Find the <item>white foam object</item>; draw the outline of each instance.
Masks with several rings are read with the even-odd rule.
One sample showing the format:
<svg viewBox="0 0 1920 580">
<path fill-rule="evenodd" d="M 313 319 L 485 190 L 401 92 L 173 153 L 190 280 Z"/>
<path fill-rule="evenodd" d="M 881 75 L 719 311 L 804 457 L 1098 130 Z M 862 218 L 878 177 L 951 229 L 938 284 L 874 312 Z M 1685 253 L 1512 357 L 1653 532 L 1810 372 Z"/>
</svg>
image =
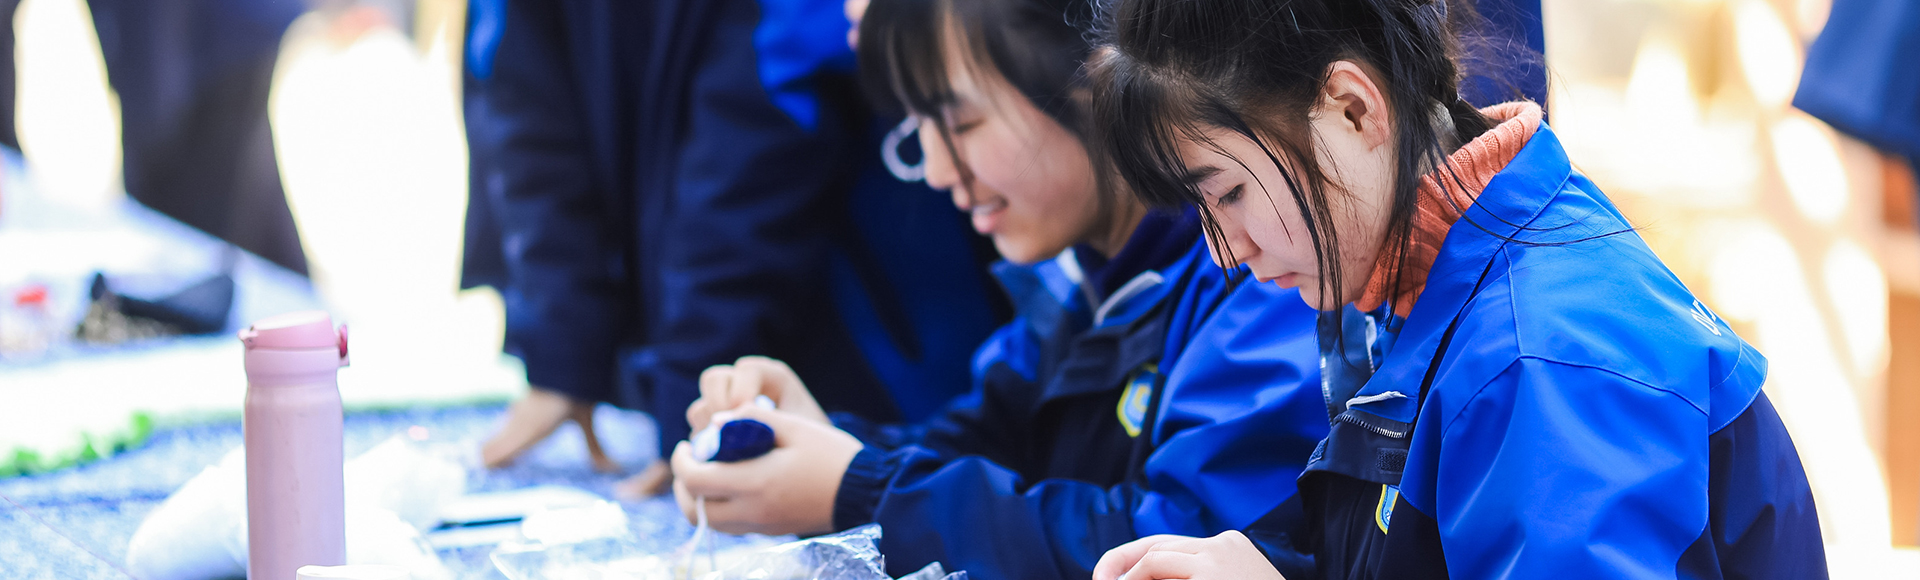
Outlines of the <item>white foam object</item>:
<svg viewBox="0 0 1920 580">
<path fill-rule="evenodd" d="M 616 503 L 602 500 L 592 504 L 539 511 L 529 514 L 522 523 L 521 535 L 528 540 L 545 544 L 561 544 L 582 542 L 594 539 L 618 537 L 629 532 L 629 519 L 624 510 Z"/>
<path fill-rule="evenodd" d="M 422 537 L 422 530 L 437 525 L 439 508 L 465 492 L 467 468 L 401 437 L 394 437 L 345 464 L 348 565 L 395 565 L 406 569 L 413 580 L 451 579 L 451 575 Z M 127 570 L 143 580 L 205 580 L 245 576 L 248 550 L 244 450 L 237 448 L 190 480 L 146 517 L 130 541 L 127 553 Z"/>
<path fill-rule="evenodd" d="M 303 566 L 296 571 L 297 580 L 410 580 L 411 576 L 405 568 L 386 565 L 346 565 L 342 566 Z"/>
</svg>

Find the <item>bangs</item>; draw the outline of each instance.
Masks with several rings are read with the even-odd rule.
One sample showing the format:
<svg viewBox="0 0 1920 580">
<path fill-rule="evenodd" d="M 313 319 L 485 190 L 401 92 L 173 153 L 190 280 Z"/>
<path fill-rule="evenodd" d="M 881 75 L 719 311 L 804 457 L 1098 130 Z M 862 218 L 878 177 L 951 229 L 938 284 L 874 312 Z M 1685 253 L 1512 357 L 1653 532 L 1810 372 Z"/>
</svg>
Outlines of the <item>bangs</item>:
<svg viewBox="0 0 1920 580">
<path fill-rule="evenodd" d="M 861 82 L 871 102 L 890 112 L 939 119 L 943 109 L 955 100 L 943 47 L 948 45 L 947 0 L 876 0 L 870 4 L 860 23 L 857 57 Z"/>
<path fill-rule="evenodd" d="M 1092 4 L 1085 0 L 873 0 L 860 24 L 858 56 L 861 79 L 871 101 L 894 111 L 935 119 L 958 99 L 953 79 L 966 77 L 981 85 L 1005 81 L 1019 95 L 1084 139 L 1086 130 L 1084 103 L 1075 104 L 1074 91 L 1086 88 L 1078 71 L 1090 48 L 1082 28 L 1092 19 Z"/>
<path fill-rule="evenodd" d="M 1190 204 L 1205 211 L 1204 195 L 1187 177 L 1187 168 L 1179 152 L 1181 142 L 1199 135 L 1198 126 L 1193 120 L 1199 95 L 1187 85 L 1162 81 L 1146 68 L 1115 50 L 1100 50 L 1089 64 L 1087 72 L 1094 85 L 1104 87 L 1093 95 L 1094 116 L 1109 121 L 1096 127 L 1097 139 L 1104 147 L 1118 173 L 1142 202 L 1157 209 L 1176 209 Z"/>
<path fill-rule="evenodd" d="M 1251 124 L 1246 109 L 1213 91 L 1212 85 L 1193 78 L 1173 75 L 1134 59 L 1109 46 L 1097 51 L 1087 70 L 1092 83 L 1105 89 L 1095 93 L 1093 107 L 1096 117 L 1107 121 L 1098 128 L 1098 140 L 1118 173 L 1136 198 L 1152 207 L 1162 209 L 1193 207 L 1199 212 L 1216 256 L 1230 264 L 1235 262 L 1231 248 L 1223 241 L 1218 220 L 1181 151 L 1188 144 L 1210 149 L 1245 170 L 1270 203 L 1292 203 L 1305 225 L 1307 240 L 1322 259 L 1335 255 L 1336 237 L 1324 225 L 1330 216 L 1323 191 L 1327 185 L 1317 166 L 1312 150 L 1314 141 L 1302 115 Z M 1251 161 L 1271 163 L 1281 178 L 1281 184 L 1264 183 L 1240 156 L 1230 153 L 1208 133 L 1218 128 L 1246 138 L 1259 148 L 1266 159 Z M 1337 282 L 1338 274 L 1322 277 L 1322 283 Z M 1285 186 L 1281 198 L 1274 197 L 1275 186 Z M 1228 269 L 1231 278 L 1237 269 Z"/>
<path fill-rule="evenodd" d="M 1260 183 L 1246 161 L 1227 151 L 1208 134 L 1213 128 L 1228 131 L 1252 141 L 1281 175 L 1288 192 L 1301 192 L 1302 184 L 1288 163 L 1282 163 L 1282 154 L 1296 162 L 1310 158 L 1311 152 L 1295 145 L 1312 141 L 1287 128 L 1297 123 L 1264 123 L 1256 130 L 1239 107 L 1208 91 L 1205 83 L 1185 78 L 1172 78 L 1110 49 L 1101 51 L 1090 64 L 1088 75 L 1106 89 L 1095 94 L 1094 111 L 1109 122 L 1100 128 L 1099 140 L 1136 197 L 1150 206 L 1165 210 L 1191 205 L 1206 212 L 1208 205 L 1181 152 L 1184 144 L 1194 144 L 1218 153 L 1255 176 L 1255 183 L 1264 190 L 1276 184 Z"/>
</svg>

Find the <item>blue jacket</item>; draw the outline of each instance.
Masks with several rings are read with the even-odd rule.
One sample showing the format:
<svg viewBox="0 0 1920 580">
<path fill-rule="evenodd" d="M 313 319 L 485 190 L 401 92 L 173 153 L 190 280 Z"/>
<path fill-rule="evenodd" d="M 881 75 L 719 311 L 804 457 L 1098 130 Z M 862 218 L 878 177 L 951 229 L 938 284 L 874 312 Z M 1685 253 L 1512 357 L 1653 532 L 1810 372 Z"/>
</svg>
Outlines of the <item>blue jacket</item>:
<svg viewBox="0 0 1920 580">
<path fill-rule="evenodd" d="M 1793 105 L 1843 131 L 1920 166 L 1920 67 L 1914 64 L 1915 55 L 1920 53 L 1920 3 L 1904 0 L 1834 0 L 1825 27 L 1808 48 L 1806 65 L 1793 98 Z"/>
<path fill-rule="evenodd" d="M 980 347 L 974 362 L 975 389 L 934 420 L 912 428 L 888 430 L 841 422 L 870 445 L 855 458 L 842 480 L 835 506 L 836 528 L 879 522 L 885 531 L 882 547 L 891 573 L 902 575 L 935 560 L 980 578 L 1085 579 L 1104 551 L 1136 538 L 1157 533 L 1208 534 L 1245 526 L 1292 495 L 1296 475 L 1327 425 L 1321 413 L 1312 313 L 1293 291 L 1252 283 L 1229 287 L 1223 271 L 1213 264 L 1192 212 L 1173 222 L 1150 216 L 1111 264 L 1076 254 L 1028 268 L 1002 263 L 995 269 L 1019 313 Z M 1158 246 L 1160 259 L 1136 260 L 1141 246 Z"/>
<path fill-rule="evenodd" d="M 823 406 L 880 418 L 924 418 L 966 390 L 967 353 L 1002 319 L 990 305 L 993 290 L 964 219 L 944 197 L 886 177 L 877 154 L 880 128 L 858 101 L 839 0 L 477 0 L 471 4 L 465 87 L 472 184 L 464 284 L 499 286 L 506 303 L 508 348 L 525 360 L 529 382 L 582 399 L 606 401 L 652 413 L 660 422 L 663 453 L 688 434 L 683 411 L 698 395 L 695 381 L 702 369 L 752 353 L 781 357 L 815 385 Z"/>
<path fill-rule="evenodd" d="M 1824 578 L 1824 553 L 1810 490 L 1791 441 L 1762 394 L 1767 361 L 1700 302 L 1631 230 L 1627 220 L 1589 180 L 1573 171 L 1554 133 L 1544 125 L 1447 235 L 1418 303 L 1405 318 L 1347 310 L 1345 342 L 1330 341 L 1327 389 L 1335 424 L 1300 481 L 1306 511 L 1323 524 L 1311 542 L 1325 578 Z"/>
</svg>

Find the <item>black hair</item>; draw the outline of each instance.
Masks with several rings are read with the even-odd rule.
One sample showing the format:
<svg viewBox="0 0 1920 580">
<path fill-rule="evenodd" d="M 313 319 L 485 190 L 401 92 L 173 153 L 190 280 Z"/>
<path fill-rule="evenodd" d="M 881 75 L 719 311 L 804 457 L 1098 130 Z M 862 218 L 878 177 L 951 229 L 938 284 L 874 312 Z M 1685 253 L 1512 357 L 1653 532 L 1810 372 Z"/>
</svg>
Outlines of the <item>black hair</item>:
<svg viewBox="0 0 1920 580">
<path fill-rule="evenodd" d="M 945 109 L 956 103 L 948 50 L 965 51 L 957 61 L 969 67 L 977 80 L 1003 79 L 1038 109 L 1078 137 L 1091 157 L 1098 182 L 1100 222 L 1107 222 L 1113 210 L 1113 172 L 1092 140 L 1090 101 L 1085 77 L 1078 73 L 1091 51 L 1090 29 L 1095 8 L 1091 0 L 871 0 L 861 20 L 857 53 L 861 80 L 872 101 L 900 112 L 934 120 L 962 181 L 971 183 L 972 175 L 954 147 Z"/>
<path fill-rule="evenodd" d="M 1393 288 L 1401 288 L 1420 178 L 1430 171 L 1453 169 L 1446 159 L 1453 150 L 1492 128 L 1493 122 L 1459 96 L 1466 32 L 1478 30 L 1480 20 L 1469 2 L 1451 0 L 1101 0 L 1101 46 L 1088 71 L 1096 86 L 1093 108 L 1101 124 L 1100 142 L 1125 184 L 1150 207 L 1191 205 L 1200 211 L 1217 255 L 1234 261 L 1202 192 L 1190 181 L 1178 148 L 1183 141 L 1220 148 L 1203 134 L 1210 127 L 1231 131 L 1255 142 L 1279 171 L 1303 219 L 1318 261 L 1323 304 L 1339 305 L 1344 292 L 1338 240 L 1327 195 L 1334 187 L 1317 163 L 1309 115 L 1319 100 L 1331 65 L 1342 60 L 1358 62 L 1384 93 L 1395 134 L 1394 179 L 1382 252 L 1398 266 L 1390 275 Z M 1457 173 L 1441 187 L 1466 187 Z"/>
</svg>

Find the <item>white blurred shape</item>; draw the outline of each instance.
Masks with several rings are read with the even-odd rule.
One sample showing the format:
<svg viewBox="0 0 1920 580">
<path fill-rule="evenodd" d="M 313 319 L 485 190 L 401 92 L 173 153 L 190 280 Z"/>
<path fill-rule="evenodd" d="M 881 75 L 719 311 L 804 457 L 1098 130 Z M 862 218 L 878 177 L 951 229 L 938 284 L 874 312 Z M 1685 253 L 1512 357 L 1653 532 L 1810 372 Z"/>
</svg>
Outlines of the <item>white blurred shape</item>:
<svg viewBox="0 0 1920 580">
<path fill-rule="evenodd" d="M 465 150 L 451 90 L 434 67 L 417 56 L 403 36 L 388 28 L 374 28 L 344 45 L 310 29 L 323 25 L 311 14 L 295 26 L 280 61 L 281 67 L 270 104 L 288 195 L 315 263 L 315 280 L 330 303 L 348 319 L 401 315 L 428 305 L 443 306 L 450 302 L 457 282 L 460 236 L 465 200 Z"/>
<path fill-rule="evenodd" d="M 37 188 L 47 197 L 74 207 L 101 212 L 123 196 L 120 187 L 120 130 L 117 98 L 111 93 L 91 17 L 83 0 L 23 0 L 15 14 L 17 85 L 17 131 Z"/>
<path fill-rule="evenodd" d="M 1713 305 L 1716 311 L 1725 318 L 1745 322 L 1755 321 L 1769 308 L 1783 301 L 1782 293 L 1788 278 L 1782 270 L 1783 266 L 1797 266 L 1797 260 L 1789 242 L 1769 227 L 1756 222 L 1742 222 L 1733 224 L 1715 224 L 1707 227 L 1727 230 L 1710 238 L 1719 240 L 1722 245 L 1714 251 L 1708 265 L 1707 272 Z"/>
<path fill-rule="evenodd" d="M 1775 161 L 1796 208 L 1807 218 L 1822 225 L 1831 225 L 1845 210 L 1850 196 L 1845 168 L 1840 157 L 1836 141 L 1829 129 L 1802 114 L 1791 114 L 1774 123 L 1770 131 Z"/>
<path fill-rule="evenodd" d="M 1699 103 L 1692 90 L 1689 69 L 1678 43 L 1665 35 L 1650 32 L 1638 48 L 1626 90 L 1625 100 L 1629 113 L 1656 126 L 1692 127 L 1699 124 Z"/>
<path fill-rule="evenodd" d="M 1709 224 L 1724 241 L 1710 260 L 1707 272 L 1716 309 L 1725 317 L 1754 324 L 1753 343 L 1769 360 L 1766 390 L 1792 435 L 1813 488 L 1834 578 L 1850 578 L 1888 557 L 1891 540 L 1887 493 L 1881 471 L 1860 421 L 1860 402 L 1809 287 L 1810 280 L 1788 240 L 1775 228 L 1757 220 Z M 1838 258 L 1846 285 L 1870 284 L 1872 274 L 1857 271 L 1859 255 Z M 1830 254 L 1827 269 L 1835 269 Z M 1863 252 L 1857 248 L 1838 252 Z"/>
<path fill-rule="evenodd" d="M 1639 44 L 1630 77 L 1624 91 L 1604 83 L 1571 81 L 1556 84 L 1554 127 L 1567 136 L 1568 153 L 1597 178 L 1624 191 L 1649 196 L 1667 203 L 1710 209 L 1739 207 L 1751 202 L 1759 168 L 1754 160 L 1756 128 L 1737 107 L 1719 99 L 1703 114 L 1702 103 L 1691 87 L 1691 73 L 1678 43 L 1671 35 L 1651 31 Z"/>
<path fill-rule="evenodd" d="M 1874 259 L 1856 243 L 1844 239 L 1835 243 L 1829 250 L 1824 261 L 1824 276 L 1827 292 L 1845 337 L 1855 375 L 1862 377 L 1874 376 L 1885 363 L 1887 354 L 1888 288 L 1886 276 Z"/>
<path fill-rule="evenodd" d="M 447 374 L 447 370 L 498 367 L 504 320 L 498 296 L 485 290 L 456 294 L 466 197 L 467 159 L 456 91 L 447 59 L 423 58 L 399 32 L 381 25 L 345 37 L 321 15 L 311 14 L 298 21 L 288 32 L 269 106 L 289 201 L 308 248 L 315 284 L 334 311 L 354 327 L 355 365 L 340 378 L 343 397 L 406 400 L 426 391 L 455 392 L 474 389 Z M 485 380 L 506 379 L 505 368 Z"/>
<path fill-rule="evenodd" d="M 1795 7 L 1796 27 L 1800 38 L 1809 43 L 1822 30 L 1830 14 L 1831 0 L 1798 0 Z"/>
<path fill-rule="evenodd" d="M 1786 105 L 1797 85 L 1802 60 L 1794 36 L 1770 3 L 1760 0 L 1740 0 L 1734 7 L 1735 40 L 1741 68 L 1755 97 L 1766 106 L 1777 109 Z"/>
</svg>

